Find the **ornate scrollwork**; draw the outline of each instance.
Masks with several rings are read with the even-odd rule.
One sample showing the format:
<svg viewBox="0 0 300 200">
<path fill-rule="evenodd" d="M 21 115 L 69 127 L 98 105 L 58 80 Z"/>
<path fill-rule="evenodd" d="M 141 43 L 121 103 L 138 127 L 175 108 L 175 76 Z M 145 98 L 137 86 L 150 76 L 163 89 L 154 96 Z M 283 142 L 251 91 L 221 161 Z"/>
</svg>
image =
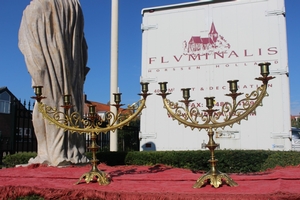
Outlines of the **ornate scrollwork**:
<svg viewBox="0 0 300 200">
<path fill-rule="evenodd" d="M 264 97 L 268 96 L 267 89 L 267 84 L 263 84 L 254 91 L 253 90 L 250 94 L 246 94 L 244 98 L 238 101 L 238 102 L 234 99 L 232 103 L 226 102 L 223 104 L 220 110 L 215 110 L 211 109 L 200 111 L 198 108 L 194 107 L 189 108 L 189 103 L 192 100 L 186 101 L 185 100 L 179 101 L 184 103 L 184 106 L 180 106 L 177 102 L 175 103 L 166 98 L 167 97 L 163 98 L 164 106 L 173 119 L 179 120 L 180 124 L 185 124 L 192 129 L 196 128 L 200 130 L 203 129 L 213 128 L 214 129 L 220 128 L 224 129 L 227 125 L 228 126 L 232 127 L 233 124 L 238 123 L 242 120 L 248 120 L 248 115 L 254 112 L 258 106 L 262 106 L 262 101 Z M 227 96 L 231 96 L 231 94 L 227 94 Z M 162 96 L 162 94 L 158 94 Z"/>
<path fill-rule="evenodd" d="M 55 124 L 56 126 L 72 133 L 76 133 L 83 134 L 83 133 L 90 134 L 92 142 L 91 141 L 91 146 L 87 147 L 92 151 L 92 159 L 91 161 L 92 167 L 91 171 L 83 174 L 80 178 L 76 184 L 80 183 L 81 179 L 85 179 L 86 183 L 89 183 L 95 176 L 100 185 L 106 185 L 110 183 L 110 177 L 104 172 L 100 171 L 97 167 L 96 151 L 97 151 L 99 147 L 96 143 L 96 135 L 100 133 L 105 133 L 109 131 L 113 131 L 129 124 L 133 119 L 137 117 L 146 106 L 145 105 L 147 96 L 151 95 L 148 91 L 148 83 L 141 83 L 142 87 L 142 93 L 138 95 L 142 96 L 142 99 L 128 107 L 127 109 L 123 109 L 119 108 L 124 104 L 120 104 L 121 100 L 121 93 L 114 93 L 115 102 L 116 103 L 112 105 L 118 109 L 116 113 L 109 111 L 105 113 L 105 119 L 102 119 L 95 111 L 95 105 L 89 106 L 89 113 L 85 116 L 82 117 L 78 112 L 69 113 L 72 106 L 70 103 L 70 95 L 63 95 L 64 105 L 60 106 L 64 108 L 63 112 L 57 109 L 58 108 L 53 108 L 41 102 L 42 99 L 47 98 L 42 96 L 42 86 L 33 86 L 36 96 L 31 98 L 36 99 L 38 105 L 38 110 L 49 123 Z"/>
<path fill-rule="evenodd" d="M 90 119 L 92 115 L 83 118 L 78 112 L 74 112 L 70 114 L 65 113 L 40 102 L 38 104 L 39 112 L 42 113 L 43 117 L 47 119 L 50 123 L 54 124 L 58 127 L 62 128 L 71 132 L 74 133 L 76 132 L 80 134 L 85 133 L 89 133 L 93 132 L 97 134 L 110 131 L 113 131 L 124 126 L 128 125 L 133 119 L 137 117 L 146 106 L 145 105 L 146 99 L 141 99 L 139 102 L 139 107 L 134 107 L 135 111 L 129 114 L 123 112 L 134 109 L 130 107 L 127 109 L 120 111 L 116 114 L 112 112 L 108 111 L 105 115 L 106 120 L 110 122 L 106 127 L 103 127 L 105 121 L 98 116 L 93 114 L 93 120 Z"/>
<path fill-rule="evenodd" d="M 172 118 L 173 120 L 177 120 L 179 124 L 182 124 L 186 127 L 190 127 L 193 131 L 196 127 L 199 131 L 204 129 L 208 132 L 209 140 L 206 146 L 211 152 L 211 158 L 209 161 L 211 164 L 211 170 L 206 174 L 200 178 L 194 186 L 196 188 L 203 187 L 205 180 L 210 180 L 210 184 L 217 188 L 222 183 L 221 179 L 225 179 L 226 183 L 233 187 L 238 185 L 226 174 L 219 172 L 216 168 L 217 161 L 214 157 L 214 149 L 218 146 L 213 139 L 214 132 L 212 131 L 220 128 L 224 129 L 227 125 L 231 127 L 236 123 L 240 124 L 241 120 L 247 120 L 249 114 L 253 113 L 258 106 L 262 106 L 262 101 L 264 97 L 268 96 L 267 89 L 269 80 L 273 79 L 274 77 L 269 76 L 269 67 L 270 63 L 260 63 L 262 77 L 256 78 L 256 80 L 260 80 L 263 84 L 255 90 L 250 93 L 245 95 L 245 97 L 237 102 L 237 97 L 243 94 L 241 93 L 237 93 L 238 88 L 237 84 L 238 80 L 232 80 L 228 81 L 231 93 L 225 95 L 232 98 L 232 103 L 226 102 L 222 105 L 221 110 L 213 109 L 214 105 L 214 97 L 205 97 L 207 109 L 201 112 L 198 108 L 194 107 L 189 108 L 189 104 L 194 100 L 189 100 L 190 96 L 190 88 L 183 88 L 182 91 L 184 100 L 180 100 L 184 105 L 182 106 L 177 103 L 175 103 L 166 98 L 170 93 L 167 93 L 167 82 L 160 82 L 160 89 L 161 93 L 159 95 L 163 98 L 164 107 Z"/>
</svg>

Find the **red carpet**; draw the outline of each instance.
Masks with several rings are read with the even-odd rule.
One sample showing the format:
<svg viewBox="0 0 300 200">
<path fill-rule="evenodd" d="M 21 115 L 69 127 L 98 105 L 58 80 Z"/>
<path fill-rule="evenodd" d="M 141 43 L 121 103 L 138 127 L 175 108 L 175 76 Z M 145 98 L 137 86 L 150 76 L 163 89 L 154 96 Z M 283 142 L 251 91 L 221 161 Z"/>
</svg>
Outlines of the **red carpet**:
<svg viewBox="0 0 300 200">
<path fill-rule="evenodd" d="M 300 199 L 300 166 L 296 167 L 277 168 L 263 173 L 251 174 L 230 174 L 231 178 L 238 183 L 238 187 L 230 187 L 224 183 L 220 188 L 214 188 L 210 184 L 198 189 L 191 188 L 202 173 L 194 173 L 190 170 L 167 167 L 163 165 L 159 165 L 151 167 L 147 166 L 118 166 L 112 167 L 101 164 L 99 169 L 108 173 L 112 177 L 112 182 L 106 186 L 101 186 L 96 182 L 91 182 L 87 184 L 83 179 L 79 185 L 74 185 L 84 173 L 90 171 L 90 165 L 81 167 L 75 166 L 60 168 L 41 166 L 34 166 L 10 168 L 0 170 L 0 199 L 14 199 L 21 196 L 33 195 L 33 194 L 44 197 L 46 199 L 128 199 L 132 200 L 137 199 L 142 200 L 154 199 L 223 199 L 258 200 L 262 199 L 275 200 L 296 200 Z"/>
</svg>

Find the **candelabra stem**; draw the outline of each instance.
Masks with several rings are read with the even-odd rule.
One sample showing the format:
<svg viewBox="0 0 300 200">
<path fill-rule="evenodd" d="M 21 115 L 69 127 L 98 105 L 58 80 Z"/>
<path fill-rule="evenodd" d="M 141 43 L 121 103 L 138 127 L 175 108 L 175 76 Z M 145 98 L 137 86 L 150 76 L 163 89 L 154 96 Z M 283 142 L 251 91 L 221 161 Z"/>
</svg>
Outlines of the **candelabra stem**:
<svg viewBox="0 0 300 200">
<path fill-rule="evenodd" d="M 223 129 L 227 126 L 231 127 L 236 123 L 240 124 L 241 120 L 247 120 L 249 115 L 254 112 L 257 107 L 262 105 L 262 101 L 267 95 L 268 81 L 275 78 L 267 75 L 269 75 L 269 67 L 270 63 L 260 63 L 262 77 L 257 78 L 255 79 L 263 82 L 263 84 L 255 90 L 250 93 L 245 95 L 245 97 L 237 102 L 237 97 L 243 94 L 241 93 L 237 93 L 238 88 L 237 84 L 238 80 L 232 80 L 228 81 L 231 94 L 226 94 L 226 96 L 231 96 L 233 103 L 226 102 L 222 105 L 220 110 L 216 109 L 213 109 L 214 105 L 214 97 L 205 97 L 207 110 L 200 111 L 194 107 L 189 108 L 189 103 L 194 100 L 189 100 L 190 96 L 190 88 L 182 88 L 184 100 L 178 101 L 184 103 L 185 107 L 171 101 L 165 97 L 170 94 L 167 92 L 167 82 L 159 82 L 161 93 L 157 94 L 163 98 L 164 107 L 172 118 L 174 121 L 176 119 L 179 123 L 191 128 L 192 130 L 196 128 L 200 131 L 205 128 L 208 133 L 209 139 L 208 143 L 204 145 L 211 151 L 211 157 L 208 161 L 212 168 L 205 174 L 197 180 L 193 187 L 198 188 L 202 187 L 207 182 L 216 188 L 217 188 L 221 185 L 223 180 L 230 186 L 237 186 L 238 184 L 231 179 L 228 175 L 217 170 L 216 164 L 218 160 L 215 157 L 214 152 L 216 147 L 218 147 L 213 138 L 214 134 L 213 130 L 217 130 L 218 127 Z"/>
<path fill-rule="evenodd" d="M 208 131 L 209 140 L 206 146 L 210 151 L 211 153 L 211 159 L 207 161 L 210 163 L 211 167 L 210 171 L 209 171 L 198 179 L 194 185 L 193 188 L 198 188 L 202 187 L 205 183 L 205 182 L 209 180 L 210 184 L 216 188 L 218 188 L 222 183 L 222 179 L 224 179 L 227 184 L 231 186 L 237 186 L 238 184 L 231 179 L 230 176 L 217 170 L 217 169 L 216 165 L 218 160 L 214 158 L 216 157 L 215 156 L 214 151 L 217 146 L 218 148 L 218 144 L 216 144 L 213 138 L 214 132 L 212 129 L 211 127 Z"/>
<path fill-rule="evenodd" d="M 95 176 L 99 185 L 108 185 L 110 182 L 109 176 L 104 172 L 100 170 L 97 168 L 97 164 L 99 160 L 96 157 L 96 153 L 99 148 L 99 147 L 96 142 L 96 138 L 97 138 L 96 134 L 93 131 L 91 134 L 91 144 L 88 148 L 92 153 L 92 160 L 90 161 L 92 166 L 92 169 L 88 172 L 84 173 L 75 184 L 79 184 L 80 182 L 83 178 L 85 179 L 86 183 L 88 183 L 94 179 Z"/>
<path fill-rule="evenodd" d="M 115 93 L 115 104 L 113 104 L 117 109 L 117 114 L 109 111 L 105 115 L 109 123 L 104 127 L 105 122 L 96 112 L 96 105 L 89 105 L 89 112 L 87 117 L 82 118 L 80 112 L 75 112 L 69 113 L 72 106 L 71 103 L 71 95 L 67 94 L 63 96 L 64 102 L 63 109 L 64 107 L 64 112 L 46 105 L 41 102 L 42 99 L 47 98 L 42 96 L 42 90 L 43 86 L 34 86 L 34 91 L 36 96 L 31 97 L 36 100 L 38 104 L 38 109 L 45 119 L 61 128 L 65 130 L 65 134 L 73 133 L 82 134 L 89 134 L 91 137 L 91 144 L 88 148 L 92 153 L 92 157 L 91 161 L 92 169 L 88 172 L 83 174 L 75 184 L 79 184 L 82 179 L 84 178 L 87 184 L 91 181 L 96 177 L 99 185 L 107 185 L 112 181 L 108 174 L 99 170 L 97 167 L 98 161 L 96 158 L 96 153 L 99 148 L 96 142 L 97 136 L 100 133 L 105 133 L 109 131 L 113 131 L 124 126 L 128 126 L 131 121 L 140 114 L 145 107 L 146 99 L 152 93 L 148 93 L 148 83 L 142 82 L 142 93 L 138 94 L 144 98 L 139 101 L 139 106 L 133 105 L 128 107 L 129 110 L 136 111 L 131 114 L 122 116 L 122 110 L 119 108 L 125 104 L 120 104 L 121 100 L 121 93 Z"/>
</svg>

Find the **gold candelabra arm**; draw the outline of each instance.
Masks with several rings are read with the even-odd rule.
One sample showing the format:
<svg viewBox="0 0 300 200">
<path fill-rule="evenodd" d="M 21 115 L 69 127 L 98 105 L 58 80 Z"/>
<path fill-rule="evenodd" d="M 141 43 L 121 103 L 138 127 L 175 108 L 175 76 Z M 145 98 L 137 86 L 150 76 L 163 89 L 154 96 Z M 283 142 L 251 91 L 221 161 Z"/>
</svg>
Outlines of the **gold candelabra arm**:
<svg viewBox="0 0 300 200">
<path fill-rule="evenodd" d="M 236 103 L 231 104 L 227 102 L 222 106 L 221 111 L 215 113 L 212 120 L 212 127 L 216 129 L 217 128 L 223 128 L 227 126 L 233 127 L 232 126 L 233 124 L 238 123 L 238 124 L 243 120 L 247 120 L 249 115 L 250 114 L 254 112 L 258 106 L 262 106 L 262 101 L 264 97 L 268 96 L 267 89 L 267 84 L 263 84 L 262 86 L 258 87 L 256 91 L 251 92 L 250 94 L 246 94 L 244 99 L 242 99 Z M 220 122 L 216 121 L 216 120 L 220 119 L 220 116 L 224 116 L 224 121 Z"/>
<path fill-rule="evenodd" d="M 204 128 L 208 128 L 210 127 L 209 120 L 210 122 L 210 117 L 208 116 L 206 116 L 199 112 L 197 108 L 192 108 L 192 112 L 187 109 L 180 106 L 179 106 L 173 111 L 174 106 L 172 105 L 177 105 L 177 103 L 175 103 L 166 98 L 163 98 L 164 107 L 170 115 L 171 116 L 173 120 L 177 120 L 179 124 L 183 124 L 186 128 L 187 126 L 189 127 L 193 130 L 195 128 L 199 129 L 200 130 Z M 199 115 L 204 123 L 200 125 L 196 118 L 198 117 Z M 183 113 L 181 110 L 181 109 L 185 111 Z"/>
<path fill-rule="evenodd" d="M 180 102 L 184 103 L 184 107 L 167 99 L 167 82 L 159 82 L 161 94 L 159 94 L 163 100 L 164 107 L 172 118 L 173 120 L 177 120 L 179 124 L 183 124 L 185 127 L 189 126 L 192 130 L 196 128 L 200 130 L 205 128 L 208 133 L 209 141 L 205 146 L 211 151 L 211 157 L 209 161 L 211 168 L 206 174 L 199 178 L 193 188 L 200 188 L 205 184 L 206 180 L 210 180 L 210 184 L 217 188 L 222 184 L 222 179 L 224 179 L 229 186 L 238 186 L 228 175 L 217 170 L 216 165 L 218 160 L 215 157 L 214 151 L 218 144 L 216 144 L 213 138 L 214 133 L 213 129 L 222 128 L 228 126 L 232 127 L 236 123 L 240 123 L 240 120 L 247 119 L 249 114 L 253 113 L 257 107 L 262 105 L 262 101 L 264 97 L 268 96 L 267 91 L 268 81 L 274 78 L 274 77 L 269 76 L 269 67 L 270 63 L 260 63 L 262 77 L 256 78 L 256 80 L 260 80 L 264 83 L 254 91 L 249 94 L 246 94 L 244 98 L 237 102 L 237 97 L 243 94 L 241 93 L 237 93 L 238 88 L 237 84 L 238 80 L 232 80 L 228 81 L 229 85 L 229 89 L 231 93 L 225 95 L 232 98 L 232 103 L 226 102 L 222 105 L 221 110 L 213 109 L 215 100 L 213 99 L 216 97 L 205 97 L 207 109 L 200 112 L 198 108 L 195 107 L 189 108 L 189 103 L 194 100 L 189 100 L 190 96 L 190 88 L 182 88 L 183 98 Z"/>
<path fill-rule="evenodd" d="M 76 132 L 80 134 L 85 133 L 93 133 L 98 134 L 102 132 L 106 133 L 106 132 L 115 130 L 129 124 L 132 120 L 140 114 L 142 110 L 146 107 L 145 104 L 147 96 L 151 95 L 151 93 L 148 93 L 148 83 L 141 82 L 142 89 L 142 93 L 138 95 L 142 96 L 138 106 L 129 106 L 127 110 L 130 109 L 135 109 L 136 111 L 131 113 L 130 115 L 122 116 L 122 112 L 119 108 L 124 104 L 120 104 L 121 100 L 121 93 L 114 93 L 114 98 L 115 104 L 113 104 L 117 109 L 117 113 L 110 112 L 106 113 L 106 116 L 110 122 L 106 127 L 103 127 L 103 120 L 96 114 L 95 110 L 95 106 L 89 106 L 89 113 L 86 118 L 82 118 L 78 112 L 74 112 L 70 114 L 65 111 L 72 107 L 71 103 L 70 95 L 63 95 L 64 104 L 62 107 L 66 108 L 65 109 L 64 113 L 56 109 L 58 108 L 53 108 L 42 103 L 41 100 L 46 97 L 42 97 L 42 86 L 33 86 L 36 97 L 31 97 L 37 100 L 39 112 L 51 123 L 56 125 L 56 126 L 69 131 L 73 133 Z"/>
<path fill-rule="evenodd" d="M 243 120 L 247 120 L 249 115 L 255 111 L 257 107 L 262 105 L 262 101 L 264 97 L 268 96 L 267 89 L 268 85 L 268 81 L 275 77 L 261 77 L 255 79 L 263 82 L 263 84 L 254 91 L 253 90 L 250 94 L 246 94 L 245 97 L 237 102 L 236 97 L 242 95 L 242 93 L 236 93 L 237 89 L 237 80 L 230 81 L 230 88 L 231 94 L 226 94 L 226 96 L 232 97 L 232 103 L 226 102 L 222 105 L 221 110 L 213 109 L 214 103 L 214 97 L 206 97 L 206 104 L 208 108 L 201 113 L 196 107 L 189 108 L 189 103 L 194 100 L 189 100 L 189 93 L 186 91 L 190 89 L 188 88 L 183 89 L 183 94 L 184 100 L 179 101 L 185 104 L 185 106 L 181 106 L 177 103 L 170 101 L 167 97 L 168 93 L 166 93 L 167 89 L 166 82 L 159 83 L 164 90 L 158 95 L 162 96 L 164 107 L 173 119 L 174 120 L 176 119 L 179 123 L 189 127 L 193 130 L 195 127 L 199 130 L 212 128 L 215 129 L 220 128 L 224 128 L 228 126 L 232 127 L 235 123 L 239 123 Z"/>
<path fill-rule="evenodd" d="M 52 107 L 46 105 L 41 102 L 37 102 L 38 104 L 39 111 L 43 116 L 45 118 L 51 123 L 65 130 L 71 131 L 72 133 L 76 132 L 80 134 L 85 133 L 94 133 L 98 134 L 102 132 L 114 131 L 115 130 L 129 124 L 134 118 L 138 116 L 145 107 L 145 105 L 146 99 L 141 99 L 140 104 L 136 111 L 137 112 L 135 112 L 119 122 L 120 123 L 115 123 L 117 121 L 117 117 L 115 117 L 116 119 L 114 120 L 114 124 L 110 125 L 107 125 L 107 127 L 101 127 L 101 122 L 97 124 L 90 123 L 88 119 L 82 119 L 79 114 L 80 113 L 75 112 L 70 115 L 67 115 L 62 112 L 59 111 L 55 108 L 50 108 Z M 85 127 L 81 127 L 81 122 L 83 126 Z"/>
<path fill-rule="evenodd" d="M 42 96 L 42 86 L 34 86 L 34 91 L 36 96 L 31 97 L 36 100 L 38 104 L 38 109 L 42 116 L 46 119 L 51 123 L 56 125 L 56 126 L 72 133 L 80 133 L 78 134 L 86 133 L 91 135 L 91 139 L 92 141 L 91 146 L 88 147 L 92 153 L 93 157 L 91 161 L 92 167 L 91 171 L 83 174 L 80 178 L 76 184 L 80 183 L 81 179 L 85 179 L 86 183 L 88 183 L 96 177 L 100 185 L 106 185 L 110 183 L 110 177 L 104 172 L 100 171 L 97 167 L 96 151 L 100 148 L 96 143 L 96 134 L 105 133 L 109 131 L 113 131 L 124 126 L 129 124 L 133 119 L 139 115 L 145 107 L 146 97 L 152 94 L 148 92 L 148 83 L 141 83 L 143 93 L 139 94 L 142 98 L 137 105 L 128 106 L 128 110 L 132 111 L 129 115 L 125 112 L 126 116 L 121 114 L 127 110 L 119 108 L 124 104 L 120 104 L 121 100 L 121 93 L 114 93 L 114 98 L 115 104 L 113 104 L 117 109 L 117 113 L 112 112 L 110 111 L 106 113 L 106 118 L 104 121 L 96 112 L 96 105 L 89 105 L 89 111 L 87 115 L 83 119 L 80 114 L 81 113 L 76 112 L 70 113 L 70 108 L 72 108 L 71 102 L 70 95 L 63 95 L 64 105 L 60 106 L 65 110 L 63 112 L 51 107 L 41 102 L 42 99 L 47 98 Z M 110 123 L 106 124 L 107 119 Z"/>
</svg>

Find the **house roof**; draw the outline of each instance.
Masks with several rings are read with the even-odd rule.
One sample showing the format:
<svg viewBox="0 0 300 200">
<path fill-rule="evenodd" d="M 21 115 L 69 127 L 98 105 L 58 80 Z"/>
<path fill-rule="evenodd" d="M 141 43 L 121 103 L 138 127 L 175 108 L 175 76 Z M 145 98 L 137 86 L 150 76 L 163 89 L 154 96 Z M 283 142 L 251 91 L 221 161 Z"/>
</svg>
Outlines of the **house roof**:
<svg viewBox="0 0 300 200">
<path fill-rule="evenodd" d="M 8 88 L 6 87 L 0 87 L 0 91 L 3 91 L 1 90 Z"/>
<path fill-rule="evenodd" d="M 89 111 L 89 107 L 90 105 L 94 105 L 96 106 L 95 109 L 96 113 L 99 112 L 106 112 L 110 111 L 110 104 L 105 104 L 93 101 L 86 100 L 85 103 L 84 109 L 84 113 L 88 113 Z M 123 108 L 120 108 L 123 113 L 126 114 L 131 114 L 131 110 L 127 110 Z"/>
<path fill-rule="evenodd" d="M 189 42 L 189 43 L 193 42 L 194 43 L 202 43 L 200 36 L 192 36 Z"/>
<path fill-rule="evenodd" d="M 10 101 L 13 102 L 13 101 L 18 102 L 18 103 L 21 107 L 19 108 L 30 109 L 31 105 L 30 100 L 26 105 L 26 101 L 22 101 L 24 102 L 22 104 L 21 99 L 18 99 L 5 85 L 4 87 L 0 87 L 0 94 L 5 93 L 3 92 L 7 92 L 8 93 L 10 97 Z"/>
<path fill-rule="evenodd" d="M 6 91 L 8 94 L 9 92 L 9 95 L 15 99 L 17 99 L 13 93 L 5 86 L 4 87 L 0 87 L 0 94 Z"/>
<path fill-rule="evenodd" d="M 0 93 L 2 93 L 4 91 L 9 91 L 7 87 L 0 87 Z"/>
<path fill-rule="evenodd" d="M 91 101 L 87 101 L 85 102 L 84 113 L 88 113 L 88 107 L 91 105 L 95 105 L 96 112 L 103 111 L 110 111 L 110 105 L 97 102 Z"/>
<path fill-rule="evenodd" d="M 199 36 L 192 36 L 189 42 L 189 44 L 193 43 L 200 44 L 212 44 L 214 43 L 212 39 L 210 38 L 202 38 Z"/>
</svg>

